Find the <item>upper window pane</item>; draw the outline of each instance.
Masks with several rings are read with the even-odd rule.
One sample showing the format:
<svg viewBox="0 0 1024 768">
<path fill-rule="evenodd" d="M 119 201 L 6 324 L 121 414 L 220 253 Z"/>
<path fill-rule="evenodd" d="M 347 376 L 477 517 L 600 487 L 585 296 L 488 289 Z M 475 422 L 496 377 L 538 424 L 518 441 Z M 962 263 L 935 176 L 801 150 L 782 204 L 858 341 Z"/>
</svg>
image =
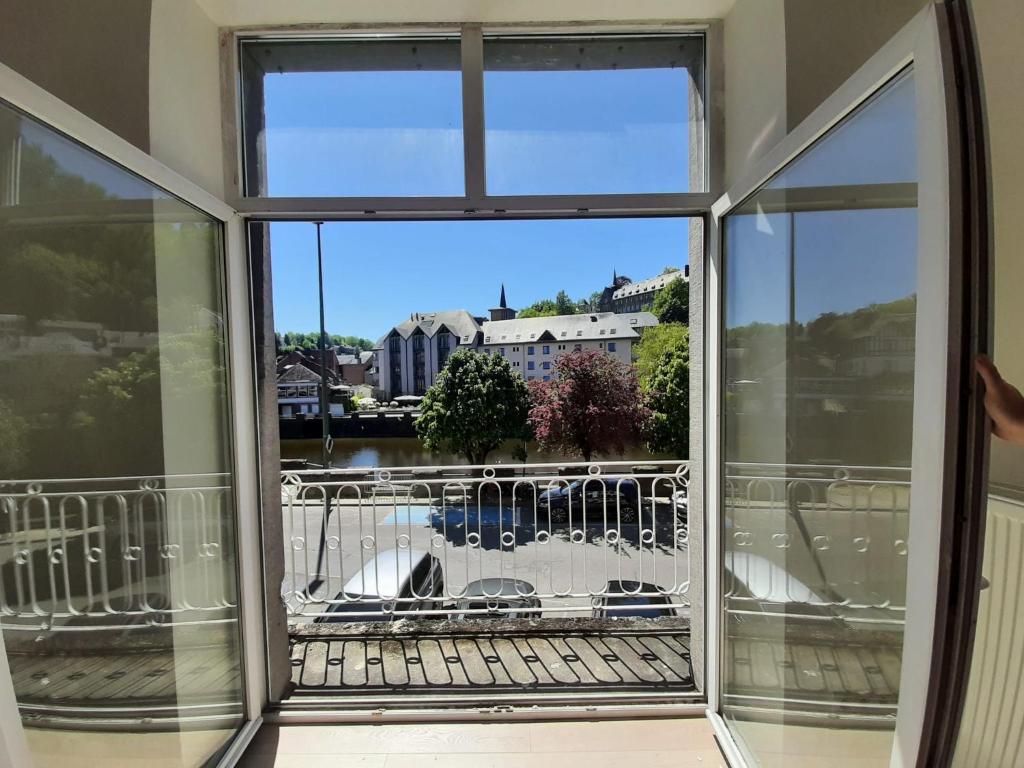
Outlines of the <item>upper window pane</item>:
<svg viewBox="0 0 1024 768">
<path fill-rule="evenodd" d="M 649 37 L 619 36 L 540 38 L 495 38 L 484 40 L 485 135 L 488 195 L 640 193 L 704 191 L 703 134 L 703 37 L 698 35 Z"/>
<path fill-rule="evenodd" d="M 249 196 L 463 196 L 464 177 L 460 53 L 458 40 L 402 40 L 378 41 L 246 41 L 241 48 L 245 153 L 245 188 Z"/>
</svg>

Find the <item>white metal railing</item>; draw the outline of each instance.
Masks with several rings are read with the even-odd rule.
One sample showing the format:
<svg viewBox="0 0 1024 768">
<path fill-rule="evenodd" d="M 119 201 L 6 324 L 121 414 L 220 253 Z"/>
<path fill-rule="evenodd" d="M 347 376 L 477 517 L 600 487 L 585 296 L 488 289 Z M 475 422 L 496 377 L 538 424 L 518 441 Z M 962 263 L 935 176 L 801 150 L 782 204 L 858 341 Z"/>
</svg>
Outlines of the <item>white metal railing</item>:
<svg viewBox="0 0 1024 768">
<path fill-rule="evenodd" d="M 236 620 L 232 500 L 228 474 L 191 475 L 15 481 L 0 481 L 0 622 L 5 630 L 72 632 L 132 629 L 159 626 L 232 622 Z"/>
<path fill-rule="evenodd" d="M 690 570 L 686 510 L 688 463 L 659 461 L 477 466 L 451 466 L 310 470 L 282 474 L 287 576 L 282 591 L 293 624 L 314 619 L 383 619 L 416 617 L 616 615 L 631 598 L 645 598 L 675 615 L 685 615 L 689 607 Z M 404 573 L 427 557 L 435 575 L 402 591 Z"/>
<path fill-rule="evenodd" d="M 901 624 L 904 618 L 909 524 L 910 472 L 908 468 L 730 463 L 725 466 L 724 523 L 724 586 L 727 612 L 734 615 L 785 613 L 815 619 L 841 619 L 849 623 L 881 629 Z"/>
</svg>

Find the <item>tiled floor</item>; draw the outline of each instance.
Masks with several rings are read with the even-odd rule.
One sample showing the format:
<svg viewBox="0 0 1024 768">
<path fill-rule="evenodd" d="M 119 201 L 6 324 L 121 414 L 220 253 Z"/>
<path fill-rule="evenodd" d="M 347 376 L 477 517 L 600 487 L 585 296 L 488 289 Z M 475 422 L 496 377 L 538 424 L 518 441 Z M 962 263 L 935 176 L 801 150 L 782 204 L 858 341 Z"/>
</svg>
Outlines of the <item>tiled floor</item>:
<svg viewBox="0 0 1024 768">
<path fill-rule="evenodd" d="M 428 765 L 449 768 L 615 768 L 637 764 L 650 768 L 728 768 L 713 739 L 711 727 L 704 717 L 666 719 L 497 723 L 263 726 L 239 764 L 245 768 L 335 768 L 340 765 L 363 768 L 421 768 Z"/>
</svg>

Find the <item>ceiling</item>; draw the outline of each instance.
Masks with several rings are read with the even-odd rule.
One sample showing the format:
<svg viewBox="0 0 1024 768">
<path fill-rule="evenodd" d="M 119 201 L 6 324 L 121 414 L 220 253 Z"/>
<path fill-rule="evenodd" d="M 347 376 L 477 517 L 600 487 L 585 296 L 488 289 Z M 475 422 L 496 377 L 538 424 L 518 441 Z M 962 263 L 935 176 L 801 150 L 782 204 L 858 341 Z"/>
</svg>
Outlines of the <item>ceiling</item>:
<svg viewBox="0 0 1024 768">
<path fill-rule="evenodd" d="M 736 0 L 373 0 L 252 0 L 195 0 L 218 26 L 233 27 L 263 25 L 370 23 L 469 22 L 517 23 L 521 22 L 701 20 L 724 18 Z"/>
</svg>

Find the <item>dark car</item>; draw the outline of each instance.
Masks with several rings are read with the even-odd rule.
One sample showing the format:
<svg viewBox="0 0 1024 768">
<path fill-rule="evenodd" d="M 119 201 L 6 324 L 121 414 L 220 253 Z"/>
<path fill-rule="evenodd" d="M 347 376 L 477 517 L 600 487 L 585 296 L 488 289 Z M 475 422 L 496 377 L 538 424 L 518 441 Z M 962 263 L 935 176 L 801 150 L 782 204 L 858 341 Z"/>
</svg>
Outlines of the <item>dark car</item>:
<svg viewBox="0 0 1024 768">
<path fill-rule="evenodd" d="M 478 618 L 529 618 L 539 616 L 540 612 L 531 609 L 541 608 L 541 601 L 536 596 L 536 588 L 531 584 L 520 579 L 497 578 L 488 578 L 471 582 L 466 589 L 465 595 L 456 602 L 451 618 L 455 620 L 462 620 Z M 487 611 L 479 614 L 475 611 Z"/>
<path fill-rule="evenodd" d="M 639 485 L 633 478 L 593 477 L 550 488 L 539 495 L 537 502 L 539 511 L 546 513 L 550 522 L 564 522 L 570 519 L 607 523 L 613 527 L 618 521 L 630 523 L 637 521 L 642 505 L 642 498 Z"/>
<path fill-rule="evenodd" d="M 432 610 L 440 607 L 439 597 L 444 593 L 443 571 L 440 561 L 428 553 L 414 549 L 402 550 L 395 549 L 382 552 L 366 564 L 361 571 L 351 578 L 325 610 L 329 615 L 315 619 L 320 623 L 343 622 L 391 621 L 396 618 L 392 611 Z M 355 615 L 371 613 L 375 615 Z"/>
<path fill-rule="evenodd" d="M 670 596 L 663 594 L 657 585 L 632 581 L 608 581 L 605 591 L 606 594 L 599 597 L 592 614 L 594 618 L 655 618 L 680 615 L 679 610 L 673 603 Z"/>
</svg>

